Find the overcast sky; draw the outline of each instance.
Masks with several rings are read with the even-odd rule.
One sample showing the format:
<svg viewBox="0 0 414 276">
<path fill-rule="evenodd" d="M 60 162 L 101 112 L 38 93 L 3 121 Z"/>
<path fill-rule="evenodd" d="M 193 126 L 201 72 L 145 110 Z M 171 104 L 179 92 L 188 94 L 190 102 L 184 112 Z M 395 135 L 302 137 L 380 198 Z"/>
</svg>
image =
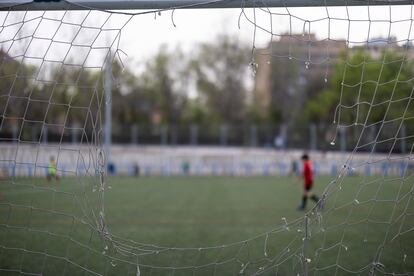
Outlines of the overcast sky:
<svg viewBox="0 0 414 276">
<path fill-rule="evenodd" d="M 139 63 L 156 53 L 161 45 L 165 44 L 172 50 L 179 45 L 186 52 L 194 51 L 196 43 L 214 41 L 218 35 L 223 33 L 237 37 L 244 42 L 252 44 L 254 36 L 256 47 L 265 47 L 271 39 L 271 33 L 275 34 L 274 39 L 278 39 L 277 35 L 285 33 L 290 30 L 294 33 L 312 32 L 316 34 L 318 39 L 346 39 L 351 42 L 358 43 L 363 43 L 369 39 L 391 35 L 402 41 L 411 40 L 413 32 L 410 28 L 412 21 L 412 6 L 395 6 L 391 7 L 365 7 L 295 8 L 276 8 L 270 10 L 273 14 L 266 10 L 256 9 L 247 9 L 240 17 L 241 9 L 202 9 L 165 11 L 160 14 L 152 13 L 134 16 L 123 29 L 120 47 L 128 56 L 130 64 Z M 77 24 L 100 26 L 100 21 L 104 22 L 108 15 L 101 12 L 94 12 L 88 16 L 86 21 L 82 21 L 83 16 L 89 12 L 71 12 L 63 16 L 63 12 L 49 12 L 43 17 L 48 18 L 54 17 L 59 20 L 42 20 L 40 28 L 36 20 L 29 21 L 20 35 L 22 37 L 35 31 L 38 37 L 50 38 L 71 41 L 70 34 L 76 34 L 75 26 L 67 25 L 59 26 L 60 20 Z M 42 57 L 42 52 L 46 53 L 48 46 L 47 40 L 30 42 L 30 37 L 26 42 L 14 43 L 11 54 L 17 54 L 24 51 L 23 44 L 32 43 L 25 55 Z M 3 12 L 0 16 L 0 23 L 7 17 L 6 23 L 11 25 L 1 31 L 0 36 L 3 41 L 9 39 L 7 43 L 0 43 L 4 50 L 8 48 L 19 25 L 11 22 L 22 20 L 17 15 L 12 17 Z M 111 15 L 111 20 L 105 27 L 120 28 L 130 17 L 126 15 Z M 87 40 L 94 37 L 93 30 L 85 29 L 78 36 L 75 42 L 82 40 L 87 44 Z M 72 59 L 82 59 L 82 49 L 72 49 L 68 56 L 73 55 Z M 32 12 L 23 19 L 26 21 L 42 12 Z M 52 45 L 61 47 L 60 52 L 64 54 L 66 50 L 64 45 Z M 98 56 L 89 59 L 99 60 L 99 53 L 95 51 Z M 52 36 L 59 27 L 58 36 Z M 255 32 L 253 21 L 258 24 Z"/>
<path fill-rule="evenodd" d="M 411 7 L 403 6 L 395 7 L 371 7 L 368 13 L 368 8 L 364 7 L 341 8 L 309 8 L 271 9 L 275 14 L 271 16 L 267 12 L 256 9 L 256 22 L 264 29 L 277 34 L 286 33 L 291 27 L 294 32 L 300 33 L 304 30 L 309 32 L 309 21 L 318 20 L 310 23 L 310 31 L 316 34 L 319 39 L 331 38 L 336 39 L 348 39 L 353 42 L 365 42 L 369 38 L 387 37 L 389 32 L 400 40 L 405 40 L 410 37 Z M 218 34 L 225 33 L 237 36 L 242 40 L 251 43 L 254 35 L 253 25 L 242 15 L 239 28 L 238 23 L 241 9 L 205 9 L 203 10 L 176 10 L 173 15 L 171 11 L 166 11 L 155 17 L 154 14 L 135 16 L 126 27 L 122 35 L 122 48 L 127 52 L 129 56 L 139 60 L 146 57 L 157 50 L 161 44 L 166 43 L 171 49 L 180 44 L 185 50 L 191 50 L 194 44 L 203 41 L 212 41 Z M 270 41 L 270 34 L 258 28 L 256 34 L 256 43 L 259 48 L 264 46 Z M 246 9 L 246 16 L 253 21 L 253 9 Z M 293 16 L 287 16 L 288 11 Z"/>
</svg>

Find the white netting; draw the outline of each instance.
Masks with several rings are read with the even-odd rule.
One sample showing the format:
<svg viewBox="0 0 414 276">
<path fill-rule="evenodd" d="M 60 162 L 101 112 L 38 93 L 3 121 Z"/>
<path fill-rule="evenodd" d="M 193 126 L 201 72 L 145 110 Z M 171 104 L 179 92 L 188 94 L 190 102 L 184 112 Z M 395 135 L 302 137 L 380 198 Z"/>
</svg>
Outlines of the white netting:
<svg viewBox="0 0 414 276">
<path fill-rule="evenodd" d="M 314 75 L 325 83 L 332 83 L 332 88 L 325 93 L 334 93 L 335 108 L 331 110 L 335 132 L 331 136 L 333 146 L 342 131 L 351 129 L 356 133 L 354 149 L 334 180 L 327 187 L 321 198 L 323 209 L 314 208 L 295 221 L 284 219 L 269 231 L 242 241 L 207 247 L 166 247 L 113 235 L 105 219 L 104 193 L 110 187 L 107 182 L 102 137 L 103 133 L 102 116 L 105 106 L 104 86 L 105 68 L 111 64 L 114 83 L 122 73 L 122 51 L 119 47 L 122 29 L 141 13 L 132 14 L 101 11 L 16 12 L 11 9 L 0 13 L 0 170 L 0 273 L 9 275 L 89 275 L 189 275 L 268 274 L 294 275 L 325 274 L 409 274 L 414 272 L 413 215 L 413 166 L 412 155 L 414 134 L 412 26 L 413 19 L 412 6 L 313 8 L 244 9 L 241 4 L 240 23 L 254 27 L 251 68 L 258 76 L 275 62 L 296 63 L 300 81 Z M 55 156 L 57 174 L 68 179 L 72 186 L 49 185 L 42 176 L 50 172 L 49 157 Z M 378 163 L 385 167 L 378 172 L 358 178 L 351 176 L 369 171 Z M 268 49 L 256 49 L 256 41 L 266 36 L 270 41 Z M 48 132 L 57 136 L 58 143 L 47 143 Z M 396 147 L 402 140 L 407 148 L 403 151 Z M 341 73 L 337 80 L 332 74 L 334 68 Z M 299 100 L 304 96 L 292 93 L 292 98 Z M 293 83 L 290 89 L 297 91 L 298 83 Z M 380 35 L 385 35 L 384 40 L 374 40 Z"/>
</svg>

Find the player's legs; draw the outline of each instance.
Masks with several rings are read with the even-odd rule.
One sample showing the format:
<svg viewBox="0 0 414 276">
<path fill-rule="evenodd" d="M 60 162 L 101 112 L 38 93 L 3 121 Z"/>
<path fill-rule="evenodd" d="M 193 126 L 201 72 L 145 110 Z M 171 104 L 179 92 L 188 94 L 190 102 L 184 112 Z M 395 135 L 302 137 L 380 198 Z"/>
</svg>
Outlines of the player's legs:
<svg viewBox="0 0 414 276">
<path fill-rule="evenodd" d="M 308 198 L 312 199 L 315 203 L 317 203 L 319 202 L 319 198 L 318 196 L 313 194 L 311 190 L 312 190 L 312 185 L 310 185 L 305 187 L 302 199 L 302 203 L 299 207 L 298 209 L 300 210 L 304 210 L 306 207 Z"/>
<path fill-rule="evenodd" d="M 317 196 L 313 194 L 312 193 L 310 197 L 316 204 L 319 200 L 318 196 Z"/>
<path fill-rule="evenodd" d="M 319 209 L 322 209 L 323 207 L 323 203 L 319 201 L 319 197 L 316 195 L 314 195 L 310 190 L 308 193 L 308 197 L 309 197 L 317 204 Z"/>
<path fill-rule="evenodd" d="M 302 198 L 302 202 L 298 209 L 300 210 L 304 210 L 306 208 L 307 202 L 310 192 L 311 187 L 307 186 L 306 188 L 305 186 L 304 192 Z"/>
<path fill-rule="evenodd" d="M 49 181 L 54 180 L 59 181 L 59 178 L 57 174 L 55 173 L 49 173 L 47 176 L 47 180 Z"/>
</svg>

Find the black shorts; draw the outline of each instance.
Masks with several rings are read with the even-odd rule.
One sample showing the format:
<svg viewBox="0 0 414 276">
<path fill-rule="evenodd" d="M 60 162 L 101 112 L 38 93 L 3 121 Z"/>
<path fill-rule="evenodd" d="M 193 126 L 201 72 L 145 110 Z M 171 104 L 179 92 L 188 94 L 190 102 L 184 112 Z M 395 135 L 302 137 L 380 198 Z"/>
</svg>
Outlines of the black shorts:
<svg viewBox="0 0 414 276">
<path fill-rule="evenodd" d="M 305 189 L 306 192 L 310 192 L 308 191 L 312 190 L 313 186 L 306 186 Z"/>
</svg>

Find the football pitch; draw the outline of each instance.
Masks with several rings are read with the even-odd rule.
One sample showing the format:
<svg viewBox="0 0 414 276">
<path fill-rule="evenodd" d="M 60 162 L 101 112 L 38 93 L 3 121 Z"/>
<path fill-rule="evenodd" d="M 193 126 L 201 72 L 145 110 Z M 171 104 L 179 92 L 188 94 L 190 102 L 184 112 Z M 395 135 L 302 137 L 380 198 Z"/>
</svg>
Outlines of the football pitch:
<svg viewBox="0 0 414 276">
<path fill-rule="evenodd" d="M 398 178 L 348 176 L 339 186 L 334 188 L 326 201 L 322 214 L 309 214 L 309 225 L 303 225 L 305 212 L 296 211 L 302 196 L 302 185 L 299 179 L 292 177 L 173 176 L 169 177 L 114 177 L 109 179 L 103 200 L 106 227 L 115 241 L 147 249 L 149 253 L 141 255 L 131 249 L 136 254 L 121 254 L 90 226 L 99 224 L 99 193 L 93 184 L 97 179 L 64 178 L 57 182 L 51 182 L 38 178 L 16 178 L 13 183 L 1 181 L 0 222 L 0 275 L 138 275 L 136 263 L 142 264 L 139 269 L 140 275 L 232 275 L 262 273 L 266 275 L 289 275 L 302 273 L 305 264 L 309 274 L 326 275 L 368 274 L 372 271 L 380 273 L 387 271 L 405 272 L 414 270 L 414 240 L 413 225 L 414 204 L 411 200 L 412 179 L 404 181 Z M 320 196 L 332 178 L 328 177 L 317 177 L 314 192 Z M 308 200 L 308 210 L 315 205 Z M 304 254 L 308 263 L 303 263 Z"/>
</svg>

